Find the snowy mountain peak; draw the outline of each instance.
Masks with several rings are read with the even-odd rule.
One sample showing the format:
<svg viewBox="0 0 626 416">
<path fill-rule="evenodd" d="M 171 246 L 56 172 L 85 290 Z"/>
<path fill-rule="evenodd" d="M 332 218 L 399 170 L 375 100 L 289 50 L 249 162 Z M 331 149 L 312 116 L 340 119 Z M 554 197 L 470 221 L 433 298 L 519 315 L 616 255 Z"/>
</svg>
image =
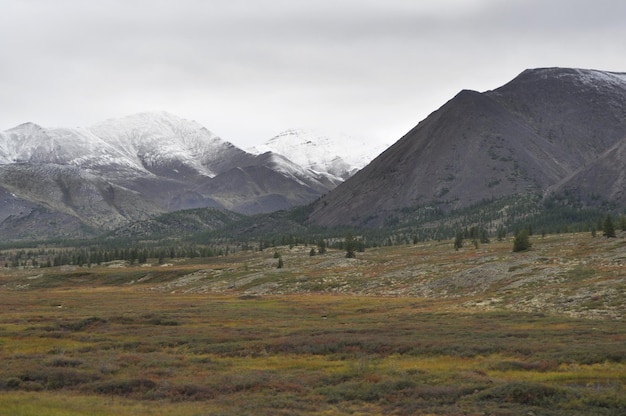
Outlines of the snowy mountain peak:
<svg viewBox="0 0 626 416">
<path fill-rule="evenodd" d="M 0 134 L 0 163 L 50 163 L 95 168 L 127 169 L 149 175 L 157 171 L 161 174 L 177 175 L 182 167 L 208 177 L 216 176 L 212 166 L 221 163 L 220 159 L 227 153 L 245 153 L 226 141 L 224 141 L 197 122 L 186 120 L 166 112 L 144 112 L 120 118 L 107 120 L 89 128 L 44 128 L 33 123 L 26 123 L 4 132 Z"/>
<path fill-rule="evenodd" d="M 564 80 L 568 79 L 576 83 L 594 87 L 595 88 L 610 87 L 626 88 L 626 73 L 614 72 L 588 69 L 551 67 L 549 68 L 544 68 L 528 69 L 522 72 L 513 82 L 517 81 L 520 77 L 526 79 L 532 82 L 536 79 L 560 79 Z"/>
<path fill-rule="evenodd" d="M 201 174 L 212 177 L 216 174 L 209 167 L 214 158 L 225 149 L 234 149 L 233 145 L 223 140 L 195 121 L 186 120 L 166 112 L 143 112 L 115 119 L 110 119 L 94 126 L 90 130 L 103 139 L 117 148 L 130 157 L 136 158 L 141 165 L 150 168 L 165 164 L 170 165 L 184 163 L 190 165 Z"/>
<path fill-rule="evenodd" d="M 43 130 L 43 127 L 37 124 L 30 122 L 26 122 L 8 130 L 6 131 L 9 132 L 22 132 L 26 131 L 30 132 L 34 132 Z"/>
<path fill-rule="evenodd" d="M 152 134 L 170 135 L 175 132 L 182 130 L 208 130 L 198 123 L 194 121 L 187 120 L 167 112 L 163 111 L 157 112 L 142 112 L 129 115 L 118 118 L 111 118 L 95 125 L 90 129 L 98 131 L 106 130 L 112 133 L 125 133 L 141 131 L 147 135 Z M 210 136 L 215 136 L 211 132 Z"/>
<path fill-rule="evenodd" d="M 362 168 L 384 150 L 385 146 L 379 145 L 368 145 L 364 140 L 338 133 L 328 133 L 317 130 L 289 129 L 268 140 L 265 144 L 249 149 L 251 153 L 261 154 L 269 151 L 281 155 L 305 168 L 321 173 L 327 173 L 342 179 L 346 179 Z"/>
</svg>

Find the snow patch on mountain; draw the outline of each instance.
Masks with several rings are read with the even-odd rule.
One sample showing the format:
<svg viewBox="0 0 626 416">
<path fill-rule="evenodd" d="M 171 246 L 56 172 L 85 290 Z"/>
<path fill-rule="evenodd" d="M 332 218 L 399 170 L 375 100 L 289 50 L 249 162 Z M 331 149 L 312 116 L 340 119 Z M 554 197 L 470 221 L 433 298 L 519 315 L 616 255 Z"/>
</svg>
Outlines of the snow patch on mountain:
<svg viewBox="0 0 626 416">
<path fill-rule="evenodd" d="M 616 87 L 626 88 L 626 73 L 620 73 L 603 71 L 593 70 L 577 70 L 578 74 L 577 74 L 582 82 L 588 85 L 593 85 L 597 86 L 602 84 L 609 85 L 613 87 L 618 86 Z"/>
<path fill-rule="evenodd" d="M 553 67 L 555 68 L 548 68 L 530 69 L 523 72 L 525 73 L 536 74 L 544 79 L 553 78 L 571 78 L 577 83 L 598 88 L 606 87 L 609 88 L 616 88 L 626 89 L 626 73 L 613 72 L 589 69 L 563 68 Z"/>
</svg>

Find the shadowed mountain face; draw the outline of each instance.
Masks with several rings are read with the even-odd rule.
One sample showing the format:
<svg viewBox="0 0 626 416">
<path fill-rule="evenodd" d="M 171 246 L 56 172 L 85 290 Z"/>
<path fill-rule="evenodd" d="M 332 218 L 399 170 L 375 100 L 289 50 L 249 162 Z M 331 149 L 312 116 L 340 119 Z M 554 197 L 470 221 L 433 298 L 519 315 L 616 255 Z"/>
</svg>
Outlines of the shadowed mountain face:
<svg viewBox="0 0 626 416">
<path fill-rule="evenodd" d="M 519 194 L 538 193 L 561 189 L 566 185 L 560 183 L 586 166 L 574 180 L 591 184 L 602 182 L 593 166 L 603 160 L 608 164 L 614 163 L 605 153 L 626 138 L 626 75 L 588 70 L 550 68 L 526 71 L 501 88 L 483 93 L 463 91 L 424 120 L 366 167 L 325 196 L 317 204 L 308 221 L 321 225 L 381 225 L 388 214 L 401 208 L 430 205 L 446 209 L 466 207 L 482 200 Z M 605 188 L 619 189 L 612 178 Z M 623 167 L 612 170 L 613 174 L 624 173 Z"/>
</svg>

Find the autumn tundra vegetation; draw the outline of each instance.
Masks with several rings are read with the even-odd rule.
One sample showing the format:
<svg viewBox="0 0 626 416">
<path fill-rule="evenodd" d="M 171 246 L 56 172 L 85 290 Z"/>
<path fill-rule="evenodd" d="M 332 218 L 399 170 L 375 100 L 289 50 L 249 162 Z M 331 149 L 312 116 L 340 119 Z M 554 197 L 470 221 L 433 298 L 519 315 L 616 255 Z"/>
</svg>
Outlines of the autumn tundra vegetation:
<svg viewBox="0 0 626 416">
<path fill-rule="evenodd" d="M 539 234 L 525 227 L 505 236 L 481 239 L 481 231 L 463 233 L 458 239 L 409 241 L 365 247 L 359 234 L 349 234 L 347 249 L 336 240 L 314 238 L 308 243 L 288 239 L 269 246 L 221 244 L 119 249 L 60 246 L 4 248 L 5 264 L 0 275 L 0 415 L 311 415 L 315 414 L 558 415 L 621 415 L 626 407 L 626 365 L 625 286 L 626 239 L 618 225 L 614 237 L 591 232 Z M 68 260 L 55 263 L 52 253 L 67 255 Z"/>
</svg>

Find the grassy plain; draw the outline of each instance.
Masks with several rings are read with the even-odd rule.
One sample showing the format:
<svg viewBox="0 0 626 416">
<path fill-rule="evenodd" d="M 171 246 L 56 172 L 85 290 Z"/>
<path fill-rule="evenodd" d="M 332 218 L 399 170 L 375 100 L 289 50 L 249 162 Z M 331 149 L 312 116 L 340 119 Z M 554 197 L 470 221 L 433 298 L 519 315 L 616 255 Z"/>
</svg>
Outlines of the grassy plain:
<svg viewBox="0 0 626 416">
<path fill-rule="evenodd" d="M 286 267 L 277 270 L 272 250 L 240 253 L 226 257 L 184 261 L 162 265 L 133 266 L 117 263 L 93 267 L 3 270 L 0 276 L 0 415 L 357 415 L 361 414 L 504 415 L 622 415 L 626 406 L 626 329 L 624 318 L 626 246 L 623 238 L 608 240 L 581 234 L 533 238 L 532 251 L 512 254 L 509 240 L 454 251 L 451 241 L 379 248 L 357 254 L 357 260 L 345 259 L 340 251 L 309 257 L 310 247 L 278 247 Z"/>
</svg>

